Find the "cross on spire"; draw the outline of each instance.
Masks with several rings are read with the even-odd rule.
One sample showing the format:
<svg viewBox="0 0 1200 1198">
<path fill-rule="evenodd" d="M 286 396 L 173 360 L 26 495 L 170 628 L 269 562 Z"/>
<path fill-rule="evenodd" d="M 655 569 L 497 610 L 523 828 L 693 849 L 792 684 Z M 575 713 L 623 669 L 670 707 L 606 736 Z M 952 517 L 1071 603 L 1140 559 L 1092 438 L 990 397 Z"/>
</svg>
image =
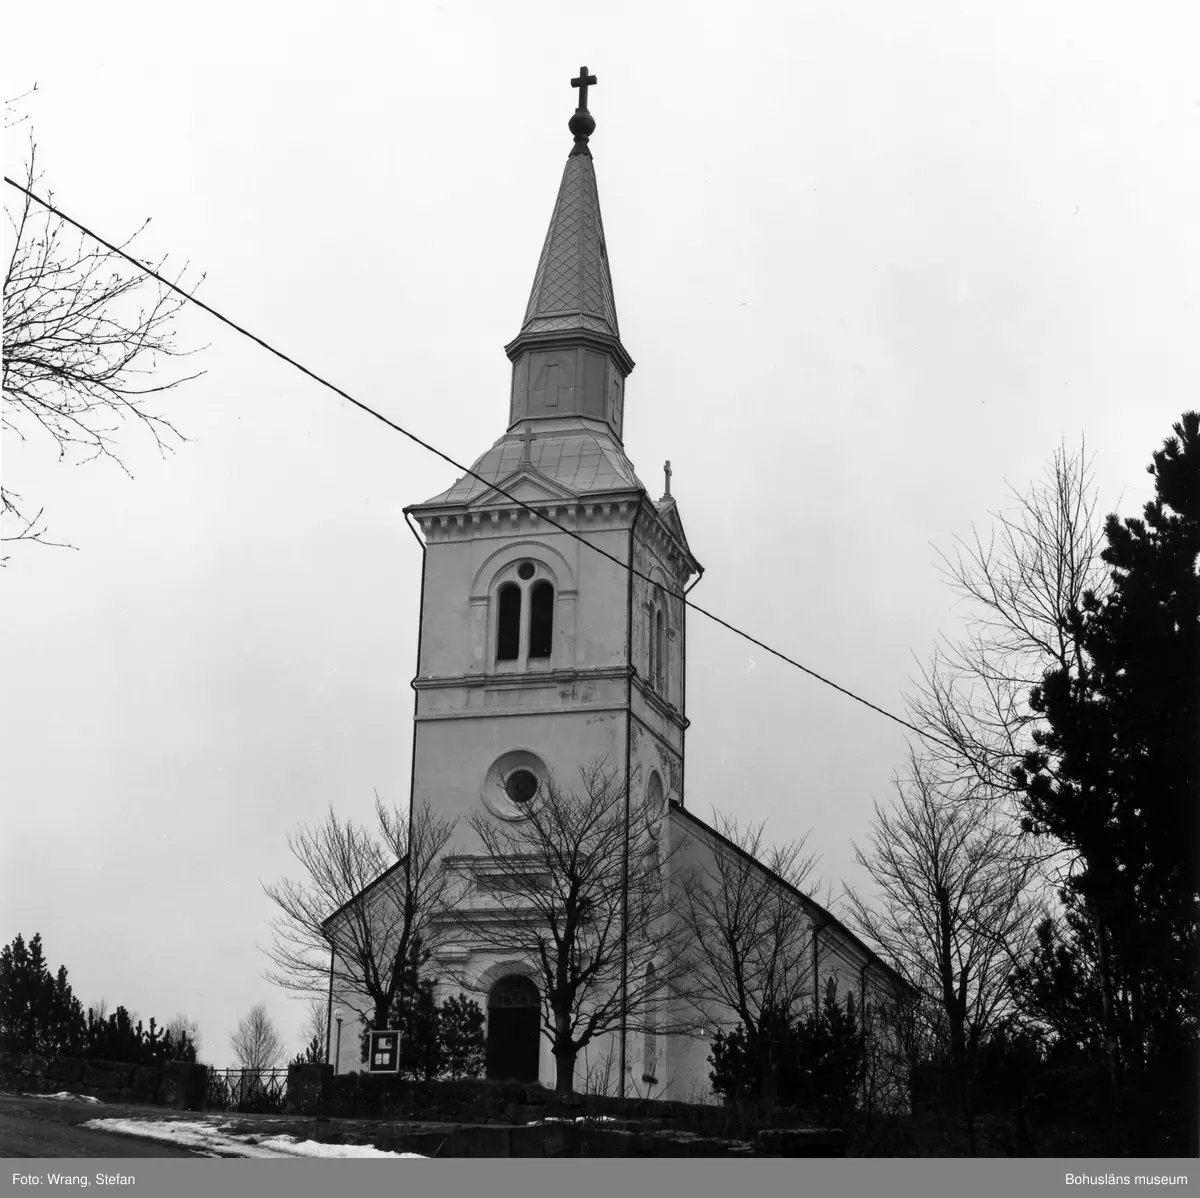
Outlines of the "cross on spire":
<svg viewBox="0 0 1200 1198">
<path fill-rule="evenodd" d="M 587 147 L 589 136 L 594 132 L 596 125 L 587 108 L 587 91 L 589 86 L 597 83 L 597 77 L 589 74 L 587 67 L 582 66 L 578 77 L 571 80 L 572 87 L 579 89 L 580 93 L 578 106 L 568 122 L 568 127 L 574 136 L 575 143 L 570 156 L 584 155 L 590 157 L 590 152 Z"/>
<path fill-rule="evenodd" d="M 596 76 L 588 74 L 587 66 L 581 66 L 579 77 L 571 80 L 572 87 L 580 89 L 579 105 L 577 111 L 587 112 L 587 90 L 589 85 L 594 85 L 598 82 Z"/>
<path fill-rule="evenodd" d="M 669 459 L 664 463 L 665 485 L 665 496 L 670 498 L 671 492 L 671 485 L 672 469 Z"/>
<path fill-rule="evenodd" d="M 532 441 L 536 440 L 537 436 L 532 432 L 532 426 L 526 425 L 524 431 L 519 437 L 523 444 L 521 463 L 531 463 L 531 458 L 530 454 Z"/>
</svg>

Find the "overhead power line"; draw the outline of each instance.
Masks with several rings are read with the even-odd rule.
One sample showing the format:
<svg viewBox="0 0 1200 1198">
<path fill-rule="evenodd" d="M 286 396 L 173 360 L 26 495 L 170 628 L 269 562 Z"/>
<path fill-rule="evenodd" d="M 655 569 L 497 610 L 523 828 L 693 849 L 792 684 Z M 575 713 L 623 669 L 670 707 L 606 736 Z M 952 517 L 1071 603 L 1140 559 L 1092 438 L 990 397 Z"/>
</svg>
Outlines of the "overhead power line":
<svg viewBox="0 0 1200 1198">
<path fill-rule="evenodd" d="M 577 540 L 616 565 L 653 585 L 661 585 L 639 570 L 598 546 L 576 531 L 571 529 L 458 462 L 447 454 L 313 371 L 171 281 L 12 178 L 4 176 L 5 182 L 158 282 L 372 417 L 465 474 L 475 479 L 556 529 Z M 687 607 L 816 680 L 927 740 L 953 750 L 954 746 L 853 692 L 760 640 L 691 600 L 683 592 L 662 588 Z"/>
</svg>

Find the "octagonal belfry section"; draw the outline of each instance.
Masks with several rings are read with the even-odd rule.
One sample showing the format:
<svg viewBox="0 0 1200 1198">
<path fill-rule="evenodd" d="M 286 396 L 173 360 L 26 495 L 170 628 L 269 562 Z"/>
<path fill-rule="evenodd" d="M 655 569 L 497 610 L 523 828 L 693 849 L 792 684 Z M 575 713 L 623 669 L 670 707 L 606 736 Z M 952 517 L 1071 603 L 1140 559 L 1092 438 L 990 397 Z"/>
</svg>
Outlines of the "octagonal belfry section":
<svg viewBox="0 0 1200 1198">
<path fill-rule="evenodd" d="M 567 160 L 547 235 L 542 249 L 521 330 L 505 350 L 513 365 L 509 429 L 522 422 L 577 417 L 605 423 L 618 443 L 622 441 L 624 383 L 635 364 L 621 343 L 593 161 L 590 154 L 572 154 Z"/>
</svg>

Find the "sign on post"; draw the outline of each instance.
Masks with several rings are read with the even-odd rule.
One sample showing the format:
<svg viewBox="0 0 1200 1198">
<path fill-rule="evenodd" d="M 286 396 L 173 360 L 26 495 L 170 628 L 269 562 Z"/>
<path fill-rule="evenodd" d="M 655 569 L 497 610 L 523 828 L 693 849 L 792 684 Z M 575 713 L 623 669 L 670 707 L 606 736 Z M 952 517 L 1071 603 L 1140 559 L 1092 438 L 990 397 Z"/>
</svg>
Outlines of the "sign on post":
<svg viewBox="0 0 1200 1198">
<path fill-rule="evenodd" d="M 395 1030 L 370 1030 L 370 1048 L 369 1073 L 397 1073 L 399 1068 L 399 1053 L 400 1033 Z"/>
</svg>

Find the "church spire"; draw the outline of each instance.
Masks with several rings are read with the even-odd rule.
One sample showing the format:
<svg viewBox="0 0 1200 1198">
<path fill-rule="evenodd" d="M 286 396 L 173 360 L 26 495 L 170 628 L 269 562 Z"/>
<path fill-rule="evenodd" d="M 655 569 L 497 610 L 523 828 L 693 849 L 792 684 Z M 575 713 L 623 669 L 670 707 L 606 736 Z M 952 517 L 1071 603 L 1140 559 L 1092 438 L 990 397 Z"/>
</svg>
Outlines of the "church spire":
<svg viewBox="0 0 1200 1198">
<path fill-rule="evenodd" d="M 530 419 L 581 417 L 604 421 L 620 442 L 622 426 L 623 384 L 635 364 L 621 343 L 592 157 L 588 144 L 596 124 L 587 108 L 588 88 L 598 80 L 583 67 L 571 86 L 579 89 L 579 102 L 568 124 L 575 141 L 568 156 L 520 332 L 504 350 L 514 364 L 513 391 L 509 427 Z"/>
</svg>

